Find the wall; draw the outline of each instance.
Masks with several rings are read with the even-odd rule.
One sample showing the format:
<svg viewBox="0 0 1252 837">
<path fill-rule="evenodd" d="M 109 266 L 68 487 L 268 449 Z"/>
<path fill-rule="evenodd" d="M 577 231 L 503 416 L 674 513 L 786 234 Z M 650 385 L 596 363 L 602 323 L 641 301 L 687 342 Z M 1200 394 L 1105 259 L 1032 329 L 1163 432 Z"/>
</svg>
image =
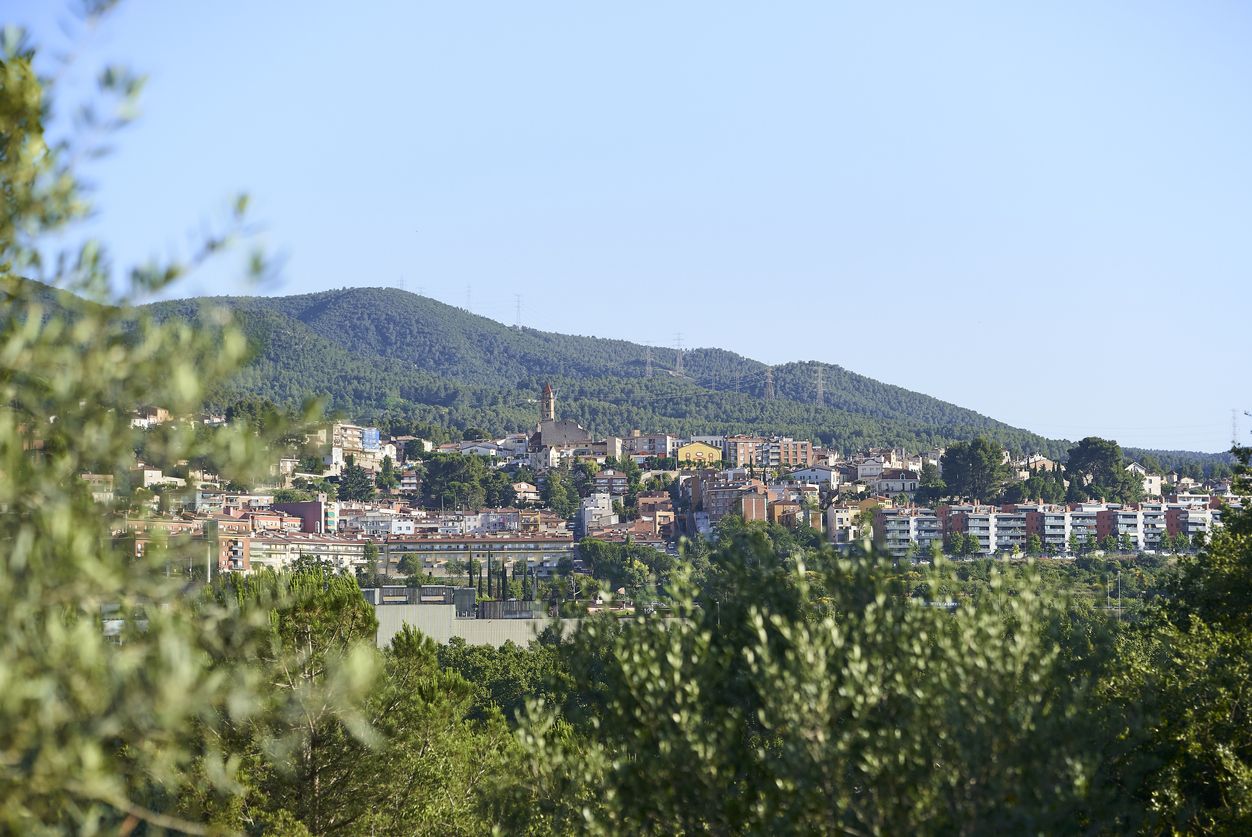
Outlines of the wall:
<svg viewBox="0 0 1252 837">
<path fill-rule="evenodd" d="M 551 623 L 558 622 L 564 635 L 572 633 L 579 620 L 573 619 L 456 619 L 455 605 L 429 604 L 409 605 L 383 605 L 375 608 L 378 621 L 377 643 L 379 647 L 386 647 L 405 624 L 409 624 L 438 643 L 446 643 L 454 636 L 463 637 L 468 644 L 500 646 L 509 640 L 524 647 Z"/>
</svg>

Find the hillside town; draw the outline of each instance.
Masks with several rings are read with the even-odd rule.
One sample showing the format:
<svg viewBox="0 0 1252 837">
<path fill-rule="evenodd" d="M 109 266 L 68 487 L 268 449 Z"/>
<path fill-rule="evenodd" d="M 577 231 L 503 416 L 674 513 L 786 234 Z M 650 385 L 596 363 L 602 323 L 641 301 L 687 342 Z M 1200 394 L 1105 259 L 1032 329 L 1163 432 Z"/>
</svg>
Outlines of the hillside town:
<svg viewBox="0 0 1252 837">
<path fill-rule="evenodd" d="M 531 431 L 438 444 L 411 436 L 386 436 L 377 428 L 335 421 L 304 438 L 317 457 L 280 457 L 273 465 L 268 485 L 229 486 L 209 472 L 186 470 L 178 477 L 139 461 L 127 478 L 139 505 L 114 526 L 115 538 L 131 540 L 139 553 L 155 538 L 178 536 L 204 542 L 208 573 L 281 569 L 307 558 L 384 583 L 410 578 L 466 584 L 490 593 L 493 575 L 536 583 L 591 570 L 580 546 L 588 541 L 628 544 L 676 556 L 682 538 L 714 540 L 726 518 L 778 525 L 846 549 L 867 539 L 896 559 L 922 559 L 939 550 L 958 557 L 1034 555 L 1065 559 L 1094 551 L 1140 553 L 1185 551 L 1202 544 L 1221 523 L 1223 508 L 1240 503 L 1228 481 L 1152 472 L 1136 461 L 1121 464 L 1139 499 L 1133 502 L 1031 500 L 995 503 L 984 497 L 937 498 L 925 483 L 944 476 L 945 450 L 870 449 L 850 456 L 806 440 L 741 434 L 680 437 L 652 430 L 598 438 L 571 420 L 558 418 L 556 394 L 550 384 L 540 393 L 538 421 Z M 1051 474 L 1064 490 L 1060 463 L 1039 455 L 1012 457 L 1001 451 L 1001 470 L 1009 484 Z M 82 474 L 97 501 L 114 501 L 114 475 Z M 147 407 L 134 415 L 134 426 L 147 429 L 171 420 L 167 411 Z M 447 463 L 472 463 L 478 477 L 445 474 Z"/>
</svg>

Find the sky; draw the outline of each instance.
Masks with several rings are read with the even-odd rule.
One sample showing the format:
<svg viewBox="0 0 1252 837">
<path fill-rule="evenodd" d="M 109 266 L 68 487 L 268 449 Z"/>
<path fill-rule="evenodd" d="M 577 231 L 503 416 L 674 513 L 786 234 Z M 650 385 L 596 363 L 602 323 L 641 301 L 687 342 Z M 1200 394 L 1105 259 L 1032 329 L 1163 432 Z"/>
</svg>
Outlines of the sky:
<svg viewBox="0 0 1252 837">
<path fill-rule="evenodd" d="M 141 118 L 118 138 L 116 153 L 89 168 L 100 216 L 91 225 L 121 265 L 185 251 L 188 235 L 218 216 L 237 191 L 250 193 L 260 242 L 282 259 L 279 277 L 259 290 L 240 282 L 236 261 L 212 266 L 181 288 L 192 293 L 300 293 L 347 286 L 398 286 L 510 323 L 544 330 L 629 339 L 662 347 L 717 346 L 770 363 L 816 359 L 935 396 L 1051 437 L 1106 436 L 1128 445 L 1215 451 L 1229 448 L 1235 407 L 1242 441 L 1252 440 L 1248 321 L 1252 232 L 1252 7 L 1243 2 L 860 3 L 312 2 L 128 2 L 90 31 L 54 0 L 9 0 L 4 19 L 27 26 L 41 45 L 76 54 L 65 84 L 105 63 L 122 62 L 149 75 Z"/>
</svg>

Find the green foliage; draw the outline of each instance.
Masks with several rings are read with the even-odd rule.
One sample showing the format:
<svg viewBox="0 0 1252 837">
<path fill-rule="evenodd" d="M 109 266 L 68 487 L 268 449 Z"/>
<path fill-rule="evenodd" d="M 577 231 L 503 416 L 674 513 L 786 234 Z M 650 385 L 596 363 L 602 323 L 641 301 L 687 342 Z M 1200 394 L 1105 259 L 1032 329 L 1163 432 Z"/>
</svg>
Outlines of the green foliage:
<svg viewBox="0 0 1252 837">
<path fill-rule="evenodd" d="M 1223 526 L 1216 531 L 1211 543 L 1195 555 L 1185 558 L 1181 563 L 1170 610 L 1173 621 L 1185 627 L 1193 618 L 1237 633 L 1252 634 L 1252 505 L 1239 508 L 1225 508 L 1223 515 Z M 1245 496 L 1252 496 L 1252 470 L 1249 466 L 1252 448 L 1236 448 L 1235 491 Z"/>
<path fill-rule="evenodd" d="M 338 499 L 349 501 L 365 501 L 372 500 L 376 490 L 374 482 L 364 468 L 355 464 L 355 457 L 348 455 L 345 460 L 338 486 Z"/>
<path fill-rule="evenodd" d="M 1004 461 L 1004 449 L 1000 444 L 980 435 L 969 442 L 959 442 L 948 446 L 942 458 L 942 473 L 950 495 L 987 502 L 999 496 L 1001 488 L 1010 476 Z"/>
<path fill-rule="evenodd" d="M 744 533 L 720 549 L 714 563 L 726 577 L 706 592 L 704 608 L 694 605 L 695 590 L 675 578 L 682 620 L 629 622 L 603 640 L 611 649 L 596 680 L 610 685 L 597 708 L 596 734 L 571 747 L 558 718 L 536 706 L 524 740 L 537 781 L 531 804 L 557 823 L 573 817 L 569 805 L 580 806 L 591 832 L 678 833 L 897 833 L 957 830 L 1059 831 L 1099 815 L 1105 828 L 1117 822 L 1117 808 L 1096 804 L 1088 781 L 1098 762 L 1078 731 L 1091 724 L 1083 678 L 1064 670 L 1056 642 L 1047 636 L 1058 616 L 1025 582 L 1011 596 L 1002 575 L 993 574 L 988 595 L 951 613 L 898 595 L 891 568 L 867 558 L 842 559 L 823 549 L 783 558 L 760 531 Z M 584 629 L 593 645 L 604 624 L 595 622 Z M 947 578 L 941 568 L 927 581 L 936 586 Z"/>
<path fill-rule="evenodd" d="M 544 504 L 560 517 L 569 518 L 577 511 L 579 504 L 579 495 L 568 473 L 559 469 L 553 469 L 547 473 L 541 494 Z"/>
<path fill-rule="evenodd" d="M 661 580 L 672 570 L 675 562 L 669 554 L 644 545 L 625 543 L 611 543 L 592 538 L 586 538 L 578 543 L 578 553 L 595 578 L 607 581 L 612 589 L 624 588 L 629 592 L 637 591 L 651 580 Z"/>
<path fill-rule="evenodd" d="M 399 484 L 399 479 L 390 456 L 384 456 L 380 468 L 379 472 L 376 476 L 375 483 L 379 491 L 389 494 L 395 490 Z"/>
<path fill-rule="evenodd" d="M 914 500 L 917 504 L 926 506 L 933 505 L 948 494 L 948 488 L 940 473 L 939 468 L 931 462 L 925 462 L 922 467 L 919 477 L 919 485 L 917 490 L 914 494 Z"/>
<path fill-rule="evenodd" d="M 1060 471 L 1041 471 L 1033 473 L 1025 480 L 1011 484 L 1006 488 L 1003 500 L 1008 503 L 1024 503 L 1033 501 L 1049 504 L 1060 504 L 1066 500 L 1066 488 Z"/>
<path fill-rule="evenodd" d="M 1142 481 L 1138 476 L 1125 470 L 1122 450 L 1116 442 L 1095 437 L 1086 437 L 1075 447 L 1070 449 L 1066 467 L 1067 476 L 1070 480 L 1072 490 L 1080 486 L 1084 497 L 1112 502 L 1137 502 L 1142 496 Z"/>
<path fill-rule="evenodd" d="M 434 454 L 423 461 L 422 500 L 428 507 L 476 508 L 512 506 L 516 501 L 516 493 L 512 487 L 514 480 L 508 473 L 492 468 L 486 459 L 476 456 L 464 456 L 457 454 Z"/>
<path fill-rule="evenodd" d="M 35 73 L 35 51 L 17 29 L 8 28 L 0 47 L 0 305 L 0 630 L 0 830 L 13 833 L 60 833 L 170 829 L 200 831 L 199 817 L 186 818 L 173 802 L 192 779 L 207 793 L 231 794 L 247 777 L 248 766 L 226 755 L 222 741 L 231 728 L 246 724 L 281 729 L 291 717 L 293 702 L 275 697 L 267 665 L 297 666 L 297 652 L 274 644 L 268 614 L 226 599 L 195 602 L 182 567 L 204 567 L 205 544 L 154 540 L 136 556 L 133 542 L 112 540 L 113 509 L 95 505 L 80 474 L 124 475 L 141 447 L 163 462 L 212 460 L 230 480 L 257 479 L 264 454 L 289 429 L 278 422 L 258 428 L 241 423 L 204 434 L 192 423 L 209 390 L 227 379 L 245 357 L 246 340 L 206 306 L 199 329 L 184 323 L 159 324 L 133 303 L 163 288 L 224 247 L 242 222 L 246 201 L 241 199 L 224 232 L 208 236 L 186 262 L 135 267 L 124 290 L 113 292 L 104 245 L 90 239 L 72 251 L 56 251 L 58 241 L 80 238 L 71 225 L 92 212 L 71 163 L 94 156 L 96 147 L 74 135 L 57 141 L 44 134 L 52 107 L 52 81 Z M 117 101 L 119 112 L 83 118 L 104 133 L 126 119 L 141 82 L 120 68 L 103 73 L 95 103 Z M 350 714 L 366 678 L 363 669 L 346 664 L 330 690 L 323 684 L 303 684 L 302 699 Z M 130 427 L 131 410 L 146 403 L 166 407 L 177 419 L 151 435 Z M 277 749 L 291 741 L 278 733 L 269 738 Z"/>
</svg>

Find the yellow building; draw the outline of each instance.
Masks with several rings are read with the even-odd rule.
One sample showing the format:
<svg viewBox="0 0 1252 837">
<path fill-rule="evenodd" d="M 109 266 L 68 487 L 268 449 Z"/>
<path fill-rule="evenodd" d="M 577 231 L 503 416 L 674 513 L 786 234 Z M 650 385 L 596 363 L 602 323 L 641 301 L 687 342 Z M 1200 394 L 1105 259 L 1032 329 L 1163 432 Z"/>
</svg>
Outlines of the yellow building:
<svg viewBox="0 0 1252 837">
<path fill-rule="evenodd" d="M 677 448 L 676 455 L 679 465 L 688 464 L 706 466 L 722 461 L 722 453 L 721 449 L 702 442 L 691 442 Z"/>
</svg>

